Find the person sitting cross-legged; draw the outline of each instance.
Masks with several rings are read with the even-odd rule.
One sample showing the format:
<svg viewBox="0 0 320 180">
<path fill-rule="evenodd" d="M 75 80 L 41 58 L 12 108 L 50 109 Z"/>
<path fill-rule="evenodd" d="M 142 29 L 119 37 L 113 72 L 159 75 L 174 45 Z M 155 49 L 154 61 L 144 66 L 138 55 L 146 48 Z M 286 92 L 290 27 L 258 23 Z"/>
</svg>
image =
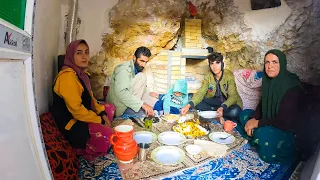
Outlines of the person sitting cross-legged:
<svg viewBox="0 0 320 180">
<path fill-rule="evenodd" d="M 147 76 L 143 71 L 146 65 L 149 61 L 151 54 L 150 50 L 146 47 L 140 46 L 142 47 L 137 48 L 133 56 L 133 60 L 128 61 L 120 64 L 116 66 L 110 79 L 110 88 L 107 96 L 106 101 L 111 103 L 115 105 L 116 109 L 116 116 L 126 115 L 135 116 L 154 115 L 153 107 L 156 102 L 158 97 L 158 93 L 153 92 L 149 92 L 147 86 Z"/>
<path fill-rule="evenodd" d="M 292 73 L 287 70 L 287 62 L 285 54 L 279 50 L 274 49 L 267 52 L 265 56 L 264 67 L 264 73 L 262 81 L 262 95 L 261 100 L 255 111 L 251 110 L 245 110 L 241 112 L 237 128 L 243 137 L 247 138 L 251 144 L 255 146 L 261 159 L 269 163 L 292 163 L 297 157 L 295 135 L 303 126 L 298 127 L 294 124 L 299 121 L 299 115 L 301 112 L 301 103 L 304 93 L 299 78 L 296 74 Z"/>
<path fill-rule="evenodd" d="M 202 111 L 209 111 L 216 110 L 221 124 L 224 124 L 224 120 L 235 120 L 238 116 L 242 109 L 242 101 L 237 91 L 235 82 L 234 77 L 231 71 L 224 69 L 223 57 L 220 53 L 214 52 L 207 57 L 209 63 L 210 71 L 204 78 L 202 85 L 198 91 L 194 95 L 186 106 L 181 109 L 181 114 L 186 114 L 190 108 L 195 108 Z"/>
</svg>

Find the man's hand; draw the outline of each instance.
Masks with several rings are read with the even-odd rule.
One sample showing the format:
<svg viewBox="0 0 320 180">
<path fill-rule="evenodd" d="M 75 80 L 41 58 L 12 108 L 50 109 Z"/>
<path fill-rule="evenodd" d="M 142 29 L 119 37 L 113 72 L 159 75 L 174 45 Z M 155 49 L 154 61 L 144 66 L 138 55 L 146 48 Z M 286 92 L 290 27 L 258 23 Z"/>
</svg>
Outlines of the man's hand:
<svg viewBox="0 0 320 180">
<path fill-rule="evenodd" d="M 216 112 L 217 112 L 217 117 L 220 117 L 218 118 L 223 117 L 223 108 L 221 107 L 219 108 L 218 108 Z"/>
<path fill-rule="evenodd" d="M 188 104 L 186 106 L 181 109 L 181 112 L 180 110 L 181 115 L 185 115 L 189 110 L 191 106 L 192 105 Z"/>
<path fill-rule="evenodd" d="M 104 126 L 111 127 L 111 122 L 106 115 L 103 115 L 102 118 L 103 122 L 104 120 L 105 122 Z"/>
<path fill-rule="evenodd" d="M 249 120 L 248 120 L 246 124 L 245 125 L 245 130 L 247 134 L 247 135 L 251 137 L 253 134 L 253 129 L 258 127 L 258 123 L 259 121 L 254 118 L 253 118 Z"/>
<path fill-rule="evenodd" d="M 155 92 L 150 92 L 149 95 L 158 99 L 159 98 L 159 94 Z"/>
<path fill-rule="evenodd" d="M 145 111 L 147 116 L 151 116 L 149 115 L 153 116 L 154 115 L 153 108 L 147 104 L 145 103 L 143 103 L 142 107 Z"/>
</svg>

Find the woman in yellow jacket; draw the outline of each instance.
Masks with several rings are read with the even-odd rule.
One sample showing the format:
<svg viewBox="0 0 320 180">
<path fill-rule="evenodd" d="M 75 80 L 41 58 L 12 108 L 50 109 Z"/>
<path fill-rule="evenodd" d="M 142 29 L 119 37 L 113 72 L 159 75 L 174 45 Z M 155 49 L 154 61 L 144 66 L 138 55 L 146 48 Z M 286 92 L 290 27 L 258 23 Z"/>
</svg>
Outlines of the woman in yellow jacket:
<svg viewBox="0 0 320 180">
<path fill-rule="evenodd" d="M 93 96 L 89 78 L 85 70 L 87 68 L 89 60 L 89 48 L 87 42 L 84 40 L 77 40 L 70 43 L 67 48 L 64 65 L 56 78 L 53 89 L 53 105 L 51 109 L 52 114 L 59 129 L 79 155 L 90 161 L 97 157 L 105 154 L 110 146 L 109 139 L 112 133 L 111 122 L 114 114 L 115 108 L 113 105 L 108 105 L 104 106 L 97 103 L 97 101 Z M 105 107 L 106 107 L 108 114 L 106 114 Z"/>
</svg>

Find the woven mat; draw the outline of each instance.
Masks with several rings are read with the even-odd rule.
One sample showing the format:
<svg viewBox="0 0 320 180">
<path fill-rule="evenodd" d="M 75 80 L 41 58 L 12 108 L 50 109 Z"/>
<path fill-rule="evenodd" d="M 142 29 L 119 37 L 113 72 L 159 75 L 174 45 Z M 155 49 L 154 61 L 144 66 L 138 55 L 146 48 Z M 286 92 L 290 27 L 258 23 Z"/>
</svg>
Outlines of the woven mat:
<svg viewBox="0 0 320 180">
<path fill-rule="evenodd" d="M 186 156 L 183 162 L 177 165 L 173 166 L 166 166 L 158 164 L 152 161 L 150 156 L 153 149 L 154 149 L 162 145 L 157 141 L 152 143 L 150 147 L 149 151 L 147 155 L 147 160 L 143 162 L 138 161 L 136 157 L 132 163 L 124 165 L 118 162 L 117 162 L 123 179 L 150 179 L 163 177 L 169 174 L 184 170 L 188 168 L 198 166 L 203 164 L 211 160 L 217 159 L 216 157 L 212 157 L 206 154 L 207 153 L 202 153 L 196 156 L 190 155 L 185 152 Z M 248 142 L 243 138 L 236 132 L 233 133 L 236 139 L 234 143 L 228 145 L 228 154 L 234 150 L 239 148 Z M 164 121 L 153 125 L 152 131 L 157 135 L 163 132 L 172 130 L 172 124 L 166 123 Z M 219 124 L 210 124 L 211 132 L 223 132 L 223 127 Z M 185 151 L 185 146 L 189 144 L 194 144 L 192 139 L 183 144 L 178 147 Z M 144 130 L 146 130 L 142 128 L 135 125 L 135 132 Z M 206 136 L 198 139 L 206 140 L 210 139 Z M 119 121 L 114 124 L 115 126 Z"/>
</svg>

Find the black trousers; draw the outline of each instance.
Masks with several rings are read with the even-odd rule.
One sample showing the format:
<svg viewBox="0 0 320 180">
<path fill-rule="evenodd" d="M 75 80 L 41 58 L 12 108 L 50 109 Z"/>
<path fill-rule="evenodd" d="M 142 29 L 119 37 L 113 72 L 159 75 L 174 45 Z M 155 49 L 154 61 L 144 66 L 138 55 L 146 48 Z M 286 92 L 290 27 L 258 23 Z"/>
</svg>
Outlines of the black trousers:
<svg viewBox="0 0 320 180">
<path fill-rule="evenodd" d="M 222 102 L 219 99 L 215 98 L 205 98 L 195 107 L 197 110 L 206 111 L 214 111 L 221 107 Z M 226 109 L 224 109 L 223 116 L 225 120 L 236 120 L 239 115 L 241 111 L 242 110 L 240 106 L 236 104 L 234 104 L 232 105 Z"/>
</svg>

